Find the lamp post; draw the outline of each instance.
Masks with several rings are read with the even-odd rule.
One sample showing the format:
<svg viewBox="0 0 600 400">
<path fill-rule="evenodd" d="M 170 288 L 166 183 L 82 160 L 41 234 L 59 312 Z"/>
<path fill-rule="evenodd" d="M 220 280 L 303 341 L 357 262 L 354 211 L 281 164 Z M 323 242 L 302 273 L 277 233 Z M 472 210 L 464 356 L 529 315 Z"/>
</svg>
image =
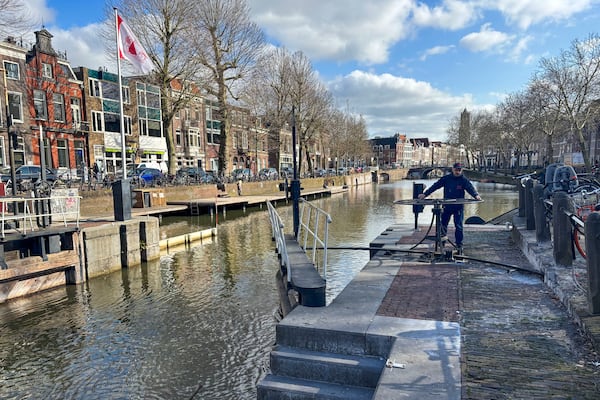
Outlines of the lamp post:
<svg viewBox="0 0 600 400">
<path fill-rule="evenodd" d="M 15 196 L 16 194 L 16 174 L 15 172 L 13 148 L 14 146 L 10 129 L 12 126 L 12 117 L 10 113 L 7 80 L 6 76 L 7 72 L 5 68 L 0 68 L 0 72 L 1 70 L 3 75 L 3 80 L 5 99 L 5 104 L 7 127 L 7 133 L 9 152 L 9 158 L 10 170 L 12 186 L 12 195 Z"/>
</svg>

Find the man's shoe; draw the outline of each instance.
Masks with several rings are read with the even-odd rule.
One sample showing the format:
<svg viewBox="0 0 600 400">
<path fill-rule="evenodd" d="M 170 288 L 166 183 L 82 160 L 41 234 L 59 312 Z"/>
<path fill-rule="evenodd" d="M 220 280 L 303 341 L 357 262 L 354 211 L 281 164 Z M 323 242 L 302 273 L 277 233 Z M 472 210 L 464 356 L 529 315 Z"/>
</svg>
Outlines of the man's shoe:
<svg viewBox="0 0 600 400">
<path fill-rule="evenodd" d="M 448 241 L 448 236 L 446 235 L 444 235 L 440 237 L 441 241 L 445 242 Z"/>
<path fill-rule="evenodd" d="M 461 255 L 462 257 L 463 253 L 463 248 L 462 246 L 458 246 L 457 249 L 457 255 Z"/>
</svg>

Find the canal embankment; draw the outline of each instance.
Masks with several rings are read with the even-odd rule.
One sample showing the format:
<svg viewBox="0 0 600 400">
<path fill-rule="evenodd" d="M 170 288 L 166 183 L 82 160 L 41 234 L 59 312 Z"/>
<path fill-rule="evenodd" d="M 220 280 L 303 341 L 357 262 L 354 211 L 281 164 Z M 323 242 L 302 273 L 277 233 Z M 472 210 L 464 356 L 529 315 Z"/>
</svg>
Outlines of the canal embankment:
<svg viewBox="0 0 600 400">
<path fill-rule="evenodd" d="M 234 185 L 225 185 L 225 191 L 217 189 L 216 185 L 200 185 L 151 188 L 132 192 L 132 199 L 141 194 L 131 210 L 131 218 L 124 221 L 115 219 L 113 198 L 111 189 L 73 193 L 80 198 L 80 218 L 57 232 L 52 231 L 53 227 L 37 229 L 24 235 L 10 234 L 4 238 L 2 246 L 5 268 L 0 268 L 0 302 L 60 286 L 80 284 L 89 279 L 127 268 L 138 266 L 143 262 L 159 258 L 162 252 L 189 247 L 194 243 L 212 239 L 216 234 L 216 227 L 160 240 L 160 220 L 162 216 L 176 214 L 189 215 L 226 213 L 228 209 L 266 209 L 266 201 L 289 203 L 289 195 L 281 190 L 278 181 L 244 182 L 241 196 Z M 358 185 L 371 184 L 371 174 L 357 174 L 351 176 L 302 180 L 302 197 L 315 198 L 342 192 Z M 33 246 L 34 251 L 27 250 Z"/>
</svg>

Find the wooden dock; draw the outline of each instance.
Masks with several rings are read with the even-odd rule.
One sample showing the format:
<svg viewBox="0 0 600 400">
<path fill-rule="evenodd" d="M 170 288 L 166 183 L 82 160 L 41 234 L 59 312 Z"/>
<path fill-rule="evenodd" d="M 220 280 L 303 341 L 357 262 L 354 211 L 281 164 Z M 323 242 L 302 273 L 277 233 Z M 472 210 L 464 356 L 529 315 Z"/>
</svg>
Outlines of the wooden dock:
<svg viewBox="0 0 600 400">
<path fill-rule="evenodd" d="M 206 198 L 196 200 L 182 201 L 168 201 L 166 206 L 179 207 L 179 209 L 187 210 L 190 215 L 198 215 L 215 211 L 220 212 L 229 209 L 242 209 L 265 206 L 267 202 L 278 203 L 284 203 L 291 202 L 291 199 L 283 193 L 276 195 L 228 196 L 224 197 Z M 333 194 L 346 192 L 349 189 L 341 187 L 333 187 L 301 192 L 301 197 L 309 200 L 316 198 L 330 196 Z"/>
</svg>

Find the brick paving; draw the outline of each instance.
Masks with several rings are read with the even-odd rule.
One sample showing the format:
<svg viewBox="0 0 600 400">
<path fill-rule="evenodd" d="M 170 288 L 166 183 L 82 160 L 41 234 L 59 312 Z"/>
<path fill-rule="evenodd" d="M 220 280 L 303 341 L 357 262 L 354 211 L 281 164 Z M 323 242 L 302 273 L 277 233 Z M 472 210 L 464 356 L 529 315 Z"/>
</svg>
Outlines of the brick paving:
<svg viewBox="0 0 600 400">
<path fill-rule="evenodd" d="M 461 328 L 462 399 L 600 399 L 600 357 L 570 317 L 561 302 L 537 275 L 508 268 L 472 261 L 464 263 L 417 263 L 413 255 L 400 269 L 378 311 L 379 315 L 409 318 L 459 321 Z M 528 268 L 533 268 L 517 246 L 512 242 L 510 232 L 479 226 L 465 229 L 465 256 L 482 259 Z M 424 232 L 420 231 L 410 238 L 402 238 L 403 243 L 416 243 Z"/>
</svg>

